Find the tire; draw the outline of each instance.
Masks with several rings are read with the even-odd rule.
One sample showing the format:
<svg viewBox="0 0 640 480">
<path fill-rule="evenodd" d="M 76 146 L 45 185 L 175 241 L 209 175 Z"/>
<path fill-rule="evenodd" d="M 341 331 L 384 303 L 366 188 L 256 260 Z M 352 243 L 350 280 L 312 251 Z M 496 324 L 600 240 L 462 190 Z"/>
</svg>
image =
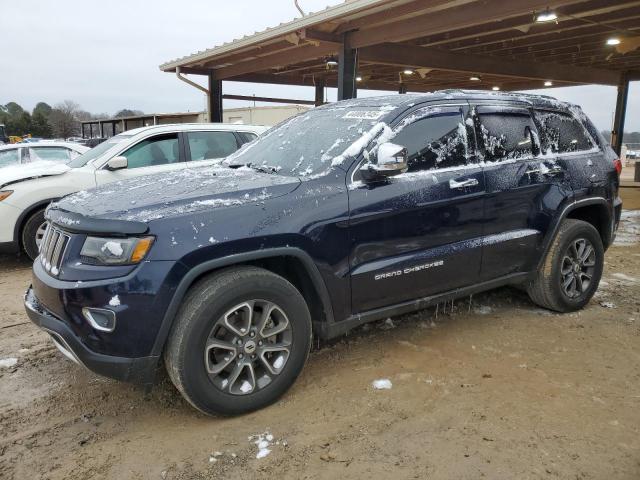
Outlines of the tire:
<svg viewBox="0 0 640 480">
<path fill-rule="evenodd" d="M 170 332 L 164 355 L 165 366 L 172 382 L 189 403 L 205 414 L 235 415 L 262 408 L 274 402 L 284 394 L 294 382 L 302 370 L 310 350 L 312 333 L 311 318 L 308 306 L 299 291 L 285 279 L 267 270 L 248 266 L 227 269 L 205 277 L 189 289 Z M 269 312 L 262 327 L 258 325 L 265 316 L 265 312 Z M 284 328 L 280 333 L 270 334 Z"/>
<path fill-rule="evenodd" d="M 42 235 L 44 233 L 42 228 L 45 224 L 44 209 L 35 212 L 29 216 L 22 229 L 21 240 L 23 249 L 30 259 L 33 260 L 38 256 L 39 252 L 37 237 Z"/>
<path fill-rule="evenodd" d="M 542 267 L 536 274 L 535 278 L 528 287 L 527 291 L 532 301 L 542 307 L 562 313 L 574 311 L 581 309 L 590 301 L 597 289 L 602 275 L 604 262 L 604 250 L 599 232 L 590 224 L 581 220 L 567 219 L 562 224 L 548 252 Z M 587 246 L 591 246 L 593 253 L 586 258 L 588 251 Z M 586 257 L 585 261 L 576 261 L 582 257 Z"/>
</svg>

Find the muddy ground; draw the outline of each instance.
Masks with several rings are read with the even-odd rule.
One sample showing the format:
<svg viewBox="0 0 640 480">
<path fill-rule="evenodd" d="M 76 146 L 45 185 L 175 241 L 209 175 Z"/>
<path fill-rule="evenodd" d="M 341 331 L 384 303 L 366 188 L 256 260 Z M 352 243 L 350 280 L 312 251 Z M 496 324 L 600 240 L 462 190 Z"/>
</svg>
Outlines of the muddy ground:
<svg viewBox="0 0 640 480">
<path fill-rule="evenodd" d="M 604 278 L 598 294 L 584 311 L 563 316 L 537 308 L 518 290 L 507 288 L 455 302 L 453 312 L 433 309 L 376 324 L 314 351 L 300 379 L 280 402 L 264 410 L 236 418 L 208 418 L 191 409 L 166 379 L 147 396 L 140 388 L 98 377 L 66 360 L 24 315 L 21 296 L 30 281 L 29 263 L 11 258 L 0 258 L 0 365 L 0 423 L 0 479 L 68 479 L 333 478 L 528 479 L 640 479 L 640 244 L 640 211 L 627 213 L 621 241 L 607 252 Z M 640 189 L 626 189 L 623 193 L 630 207 L 640 206 Z M 268 456 L 256 459 L 258 434 L 270 443 Z M 379 391 L 371 387 L 375 379 L 390 379 L 393 388 Z"/>
</svg>

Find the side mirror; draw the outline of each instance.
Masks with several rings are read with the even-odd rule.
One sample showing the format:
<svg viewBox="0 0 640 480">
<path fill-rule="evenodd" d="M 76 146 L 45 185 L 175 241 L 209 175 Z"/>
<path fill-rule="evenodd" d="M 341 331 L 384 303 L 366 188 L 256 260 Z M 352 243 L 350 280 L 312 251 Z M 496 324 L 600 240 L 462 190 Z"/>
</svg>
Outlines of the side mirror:
<svg viewBox="0 0 640 480">
<path fill-rule="evenodd" d="M 405 147 L 390 142 L 386 142 L 379 145 L 377 152 L 377 159 L 376 163 L 368 163 L 362 166 L 360 170 L 362 176 L 365 181 L 370 182 L 379 181 L 392 176 L 398 175 L 407 171 L 408 167 L 408 153 Z"/>
<path fill-rule="evenodd" d="M 112 158 L 107 162 L 106 167 L 107 169 L 112 171 L 122 169 L 126 169 L 128 166 L 128 161 L 126 157 L 122 156 L 117 156 Z"/>
</svg>

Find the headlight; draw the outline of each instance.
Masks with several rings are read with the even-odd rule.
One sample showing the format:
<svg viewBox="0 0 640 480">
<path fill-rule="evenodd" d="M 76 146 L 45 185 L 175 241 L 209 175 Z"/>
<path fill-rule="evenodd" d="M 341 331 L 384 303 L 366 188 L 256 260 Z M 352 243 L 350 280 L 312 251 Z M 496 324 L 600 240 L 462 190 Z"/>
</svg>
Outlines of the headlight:
<svg viewBox="0 0 640 480">
<path fill-rule="evenodd" d="M 4 200 L 12 194 L 14 192 L 11 190 L 3 190 L 5 191 L 0 191 L 0 201 L 2 201 Z"/>
<path fill-rule="evenodd" d="M 84 263 L 111 265 L 116 265 L 137 264 L 146 256 L 152 245 L 154 237 L 113 238 L 87 237 L 82 248 L 80 255 Z"/>
</svg>

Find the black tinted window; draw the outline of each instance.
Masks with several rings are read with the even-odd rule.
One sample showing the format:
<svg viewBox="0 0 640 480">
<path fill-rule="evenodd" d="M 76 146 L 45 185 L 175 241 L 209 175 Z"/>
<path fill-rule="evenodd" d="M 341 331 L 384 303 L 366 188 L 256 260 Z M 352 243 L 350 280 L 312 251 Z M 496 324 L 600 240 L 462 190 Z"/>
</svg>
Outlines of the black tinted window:
<svg viewBox="0 0 640 480">
<path fill-rule="evenodd" d="M 434 169 L 465 165 L 467 161 L 467 149 L 466 132 L 461 113 L 456 111 L 439 114 L 434 114 L 417 120 L 401 129 L 391 141 L 396 144 L 406 147 L 408 151 L 409 171 Z"/>
<path fill-rule="evenodd" d="M 480 125 L 478 135 L 480 143 L 484 145 L 485 161 L 500 161 L 528 156 L 532 156 L 532 137 L 531 132 L 536 132 L 534 123 L 527 111 L 483 111 L 481 108 L 478 116 Z"/>
<path fill-rule="evenodd" d="M 540 127 L 541 133 L 541 145 L 544 152 L 562 153 L 592 149 L 593 144 L 582 125 L 571 115 L 564 113 L 546 110 L 536 110 L 535 115 Z"/>
</svg>

